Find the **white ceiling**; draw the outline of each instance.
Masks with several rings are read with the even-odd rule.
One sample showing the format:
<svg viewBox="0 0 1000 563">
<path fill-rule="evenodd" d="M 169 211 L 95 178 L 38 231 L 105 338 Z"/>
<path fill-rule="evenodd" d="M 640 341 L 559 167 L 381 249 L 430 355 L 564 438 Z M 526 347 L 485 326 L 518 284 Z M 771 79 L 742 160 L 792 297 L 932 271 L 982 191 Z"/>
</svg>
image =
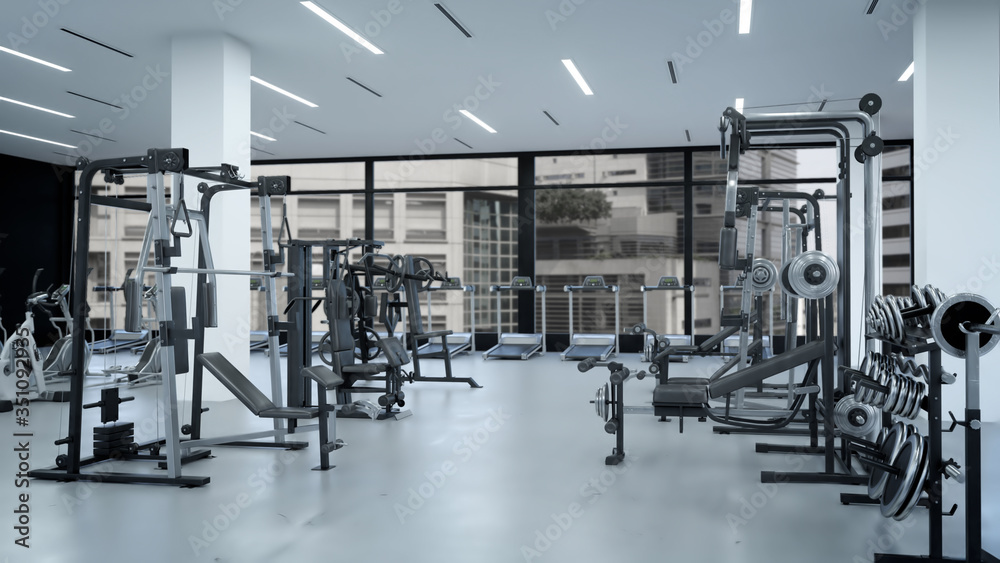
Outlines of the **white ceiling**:
<svg viewBox="0 0 1000 563">
<path fill-rule="evenodd" d="M 444 4 L 474 36 L 466 39 L 428 0 L 318 0 L 319 4 L 356 30 L 365 32 L 386 54 L 355 53 L 348 62 L 341 46 L 355 44 L 293 0 L 102 0 L 98 2 L 48 0 L 60 10 L 51 18 L 40 6 L 46 2 L 4 2 L 0 4 L 1 44 L 72 69 L 61 72 L 0 52 L 0 95 L 73 114 L 74 120 L 0 102 L 0 128 L 77 146 L 74 150 L 0 134 L 0 153 L 56 163 L 73 162 L 55 151 L 106 158 L 143 153 L 149 147 L 169 145 L 170 101 L 169 77 L 128 113 L 66 93 L 69 89 L 111 103 L 141 83 L 149 67 L 169 73 L 171 37 L 203 33 L 228 33 L 251 46 L 252 73 L 319 104 L 312 109 L 257 85 L 252 86 L 252 128 L 265 129 L 275 109 L 286 109 L 299 121 L 327 132 L 323 135 L 294 123 L 276 134 L 277 142 L 255 141 L 253 145 L 275 155 L 253 151 L 254 160 L 408 155 L 439 127 L 448 137 L 430 150 L 434 155 L 580 149 L 601 136 L 609 120 L 623 125 L 608 149 L 717 144 L 718 115 L 737 97 L 745 97 L 748 111 L 755 106 L 791 104 L 761 111 L 816 109 L 820 98 L 835 100 L 876 92 L 884 98 L 880 132 L 884 139 L 912 138 L 912 82 L 896 82 L 912 58 L 912 24 L 891 31 L 892 2 L 883 0 L 871 16 L 865 13 L 871 0 L 756 0 L 750 35 L 738 35 L 736 24 L 714 23 L 727 10 L 738 12 L 737 0 L 503 0 L 444 0 Z M 491 135 L 468 120 L 451 117 L 470 95 L 474 113 L 499 131 Z M 559 61 L 572 57 L 596 94 L 585 97 Z M 65 27 L 135 55 L 128 58 L 68 34 Z M 695 54 L 690 61 L 677 60 L 679 84 L 671 83 L 665 60 Z M 398 12 L 384 25 L 376 22 L 375 14 L 392 6 Z M 84 141 L 97 141 L 69 129 L 106 135 L 92 150 Z M 346 80 L 349 76 L 382 93 L 380 99 Z M 829 102 L 828 109 L 856 109 L 857 101 Z M 689 40 L 708 45 L 688 53 Z M 24 22 L 45 22 L 35 33 Z M 548 110 L 561 125 L 555 126 L 541 111 Z M 476 87 L 492 79 L 493 91 L 482 88 Z M 474 147 L 470 150 L 452 139 L 456 137 Z"/>
</svg>

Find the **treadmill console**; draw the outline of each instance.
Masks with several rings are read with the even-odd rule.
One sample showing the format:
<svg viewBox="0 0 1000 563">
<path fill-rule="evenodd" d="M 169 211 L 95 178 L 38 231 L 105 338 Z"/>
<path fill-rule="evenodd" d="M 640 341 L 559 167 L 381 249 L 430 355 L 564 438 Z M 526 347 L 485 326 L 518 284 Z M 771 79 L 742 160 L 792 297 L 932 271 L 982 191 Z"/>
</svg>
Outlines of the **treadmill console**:
<svg viewBox="0 0 1000 563">
<path fill-rule="evenodd" d="M 449 277 L 444 281 L 442 281 L 440 288 L 458 288 L 462 287 L 459 277 Z M 384 278 L 379 278 L 382 279 L 384 283 Z"/>
<path fill-rule="evenodd" d="M 510 283 L 510 287 L 515 288 L 521 288 L 532 287 L 532 282 L 530 277 L 522 276 L 515 276 Z"/>
<path fill-rule="evenodd" d="M 51 294 L 52 296 L 58 298 L 67 295 L 69 292 L 70 288 L 69 284 L 63 284 Z"/>
<path fill-rule="evenodd" d="M 387 288 L 387 283 L 385 277 L 378 277 L 374 279 L 374 287 L 377 289 L 383 289 L 383 290 Z"/>
<path fill-rule="evenodd" d="M 679 278 L 671 276 L 664 276 L 659 279 L 658 287 L 680 287 L 680 283 Z"/>
<path fill-rule="evenodd" d="M 607 287 L 604 281 L 602 276 L 587 276 L 584 280 L 583 287 L 590 288 L 603 288 Z"/>
</svg>

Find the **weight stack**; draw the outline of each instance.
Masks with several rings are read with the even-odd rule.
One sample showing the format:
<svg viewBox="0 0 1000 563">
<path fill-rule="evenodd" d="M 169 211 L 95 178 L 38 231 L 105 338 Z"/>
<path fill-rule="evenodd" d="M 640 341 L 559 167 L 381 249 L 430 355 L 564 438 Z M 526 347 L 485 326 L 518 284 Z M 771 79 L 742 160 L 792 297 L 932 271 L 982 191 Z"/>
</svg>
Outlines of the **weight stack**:
<svg viewBox="0 0 1000 563">
<path fill-rule="evenodd" d="M 134 453 L 135 449 L 134 438 L 134 423 L 130 422 L 126 423 L 118 423 L 107 426 L 94 427 L 94 449 L 93 453 L 95 457 L 111 457 L 116 454 L 127 454 Z"/>
</svg>

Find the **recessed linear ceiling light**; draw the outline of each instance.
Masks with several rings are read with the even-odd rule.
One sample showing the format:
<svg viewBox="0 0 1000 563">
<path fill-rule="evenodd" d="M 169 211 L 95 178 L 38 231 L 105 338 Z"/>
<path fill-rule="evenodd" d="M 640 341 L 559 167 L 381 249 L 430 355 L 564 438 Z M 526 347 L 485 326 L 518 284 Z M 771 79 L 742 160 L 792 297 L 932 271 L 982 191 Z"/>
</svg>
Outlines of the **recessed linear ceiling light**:
<svg viewBox="0 0 1000 563">
<path fill-rule="evenodd" d="M 752 0 L 740 0 L 739 19 L 739 29 L 738 27 L 739 34 L 748 34 L 750 31 L 752 7 Z"/>
<path fill-rule="evenodd" d="M 55 145 L 65 147 L 65 148 L 76 149 L 77 147 L 73 145 L 66 144 L 44 139 L 26 135 L 9 131 L 4 130 L 0 130 L 0 134 L 5 134 L 23 138 Z"/>
<path fill-rule="evenodd" d="M 328 134 L 324 131 L 320 130 L 317 128 L 298 121 L 293 119 L 293 123 L 295 123 L 306 128 L 325 135 Z"/>
<path fill-rule="evenodd" d="M 444 16 L 457 28 L 468 38 L 472 37 L 471 33 L 460 24 L 456 19 L 443 5 L 439 3 L 435 3 L 435 5 Z"/>
<path fill-rule="evenodd" d="M 744 98 L 736 98 L 734 108 L 736 111 L 742 114 L 744 109 L 744 102 L 745 102 Z"/>
<path fill-rule="evenodd" d="M 4 97 L 0 97 L 0 101 L 3 101 L 19 105 L 33 109 L 57 115 L 68 118 L 73 118 L 75 116 L 64 113 L 42 107 L 11 99 Z"/>
<path fill-rule="evenodd" d="M 4 47 L 0 46 L 0 51 L 8 53 L 58 70 L 65 72 L 69 72 L 72 70 L 35 57 L 30 56 L 20 52 Z"/>
<path fill-rule="evenodd" d="M 593 92 L 571 59 L 562 59 L 562 62 L 584 93 L 586 95 L 593 95 Z"/>
<path fill-rule="evenodd" d="M 474 122 L 479 125 L 490 133 L 496 133 L 496 130 L 491 127 L 467 110 L 463 109 L 459 112 Z"/>
<path fill-rule="evenodd" d="M 133 55 L 122 50 L 111 46 L 107 44 L 69 29 L 67 28 L 61 28 L 61 30 L 69 34 L 117 53 L 130 58 L 134 58 Z"/>
<path fill-rule="evenodd" d="M 384 54 L 383 51 L 371 43 L 362 36 L 320 7 L 311 1 L 299 2 L 305 7 L 329 23 L 374 54 L 379 55 Z"/>
<path fill-rule="evenodd" d="M 372 94 L 378 97 L 383 97 L 382 94 L 367 86 L 355 79 L 347 76 L 347 80 L 360 87 Z"/>
<path fill-rule="evenodd" d="M 107 102 L 88 96 L 76 92 L 70 91 L 66 91 L 66 93 L 94 102 L 98 103 L 121 110 L 125 109 L 121 106 Z"/>
<path fill-rule="evenodd" d="M 105 141 L 116 142 L 118 141 L 98 135 L 74 129 L 70 129 L 70 131 L 78 134 L 90 137 L 99 139 Z"/>
<path fill-rule="evenodd" d="M 314 108 L 318 107 L 317 105 L 307 100 L 289 92 L 254 76 L 249 77 L 254 82 L 273 90 L 308 106 Z"/>
<path fill-rule="evenodd" d="M 270 141 L 274 142 L 276 139 L 253 131 L 250 131 L 250 135 Z"/>
<path fill-rule="evenodd" d="M 914 69 L 914 62 L 911 62 L 904 72 L 899 78 L 898 81 L 903 82 L 907 81 L 913 75 Z"/>
</svg>

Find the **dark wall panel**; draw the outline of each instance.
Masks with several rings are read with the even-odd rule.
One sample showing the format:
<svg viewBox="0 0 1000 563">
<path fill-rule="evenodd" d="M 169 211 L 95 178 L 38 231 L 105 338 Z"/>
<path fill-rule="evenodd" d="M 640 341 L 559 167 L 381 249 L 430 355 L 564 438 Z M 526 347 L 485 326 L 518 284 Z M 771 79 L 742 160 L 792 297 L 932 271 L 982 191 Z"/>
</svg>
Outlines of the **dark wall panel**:
<svg viewBox="0 0 1000 563">
<path fill-rule="evenodd" d="M 33 275 L 37 268 L 44 268 L 37 284 L 40 290 L 69 281 L 72 246 L 74 172 L 72 168 L 8 156 L 0 154 L 0 169 L 3 173 L 4 182 L 0 190 L 0 268 L 5 269 L 0 276 L 0 304 L 4 327 L 9 332 L 24 319 L 24 299 L 30 294 Z M 41 345 L 48 342 L 46 335 L 55 334 L 51 326 L 39 317 L 36 322 L 37 328 L 36 337 Z"/>
</svg>

